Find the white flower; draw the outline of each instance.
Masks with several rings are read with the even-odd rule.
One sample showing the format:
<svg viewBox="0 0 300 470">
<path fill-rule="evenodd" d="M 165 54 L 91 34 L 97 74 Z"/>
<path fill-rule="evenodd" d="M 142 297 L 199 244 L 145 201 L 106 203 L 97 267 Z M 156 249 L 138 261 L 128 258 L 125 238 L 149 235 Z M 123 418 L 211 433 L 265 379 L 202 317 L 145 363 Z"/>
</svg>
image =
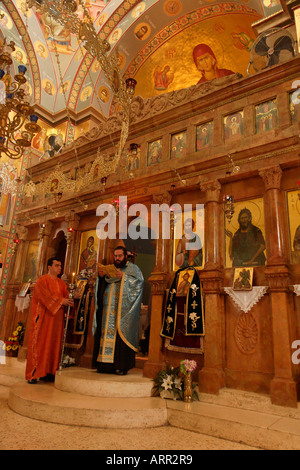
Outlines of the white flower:
<svg viewBox="0 0 300 470">
<path fill-rule="evenodd" d="M 179 378 L 175 378 L 174 381 L 175 388 L 178 388 L 176 389 L 182 390 L 182 379 L 178 377 Z"/>
<path fill-rule="evenodd" d="M 172 389 L 172 378 L 169 374 L 163 381 L 161 386 L 166 390 L 171 389 Z"/>
</svg>

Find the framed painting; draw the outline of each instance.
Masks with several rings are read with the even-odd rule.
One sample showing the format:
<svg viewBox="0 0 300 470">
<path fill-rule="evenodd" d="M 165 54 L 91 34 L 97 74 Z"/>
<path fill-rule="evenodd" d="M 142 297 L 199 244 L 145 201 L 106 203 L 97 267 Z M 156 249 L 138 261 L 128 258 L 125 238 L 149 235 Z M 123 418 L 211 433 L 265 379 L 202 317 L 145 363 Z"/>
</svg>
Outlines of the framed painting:
<svg viewBox="0 0 300 470">
<path fill-rule="evenodd" d="M 213 120 L 209 122 L 196 126 L 196 151 L 199 151 L 203 149 L 212 145 L 213 139 L 213 131 L 214 125 Z"/>
<path fill-rule="evenodd" d="M 187 136 L 186 131 L 184 131 L 171 135 L 170 150 L 170 158 L 176 158 L 181 157 L 186 155 L 186 144 Z"/>
<path fill-rule="evenodd" d="M 243 111 L 240 111 L 235 113 L 228 115 L 224 117 L 224 136 L 225 140 L 234 140 L 238 139 L 242 137 L 244 132 L 243 123 Z"/>
<path fill-rule="evenodd" d="M 187 269 L 179 273 L 177 285 L 176 297 L 186 297 L 189 291 L 194 274 L 194 271 L 192 270 Z"/>
<path fill-rule="evenodd" d="M 258 133 L 263 133 L 276 128 L 278 124 L 278 119 L 277 106 L 276 99 L 271 101 L 267 101 L 256 106 L 255 107 L 255 131 L 258 135 Z"/>
<path fill-rule="evenodd" d="M 150 166 L 161 162 L 162 156 L 162 139 L 159 139 L 148 143 L 147 161 L 147 165 Z"/>
<path fill-rule="evenodd" d="M 292 123 L 295 123 L 300 121 L 300 88 L 296 89 L 296 90 L 289 94 L 289 106 L 291 119 Z"/>
<path fill-rule="evenodd" d="M 248 267 L 250 268 L 235 268 L 234 273 L 233 289 L 236 290 L 245 291 L 252 290 L 253 284 L 253 267 Z"/>
<path fill-rule="evenodd" d="M 127 171 L 131 171 L 129 172 L 136 170 L 140 168 L 140 158 L 141 150 L 139 146 L 135 155 L 133 152 L 129 151 L 127 162 Z"/>
<path fill-rule="evenodd" d="M 238 268 L 254 266 L 263 266 L 266 262 L 266 253 L 265 232 L 264 215 L 263 198 L 258 198 L 253 200 L 241 201 L 234 204 L 235 211 L 230 223 L 225 217 L 225 255 L 226 267 L 231 267 Z"/>
<path fill-rule="evenodd" d="M 287 199 L 288 211 L 289 225 L 291 260 L 292 264 L 300 264 L 300 201 L 298 195 L 298 191 L 296 190 L 287 192 Z"/>
<path fill-rule="evenodd" d="M 23 284 L 18 295 L 20 297 L 24 297 L 26 296 L 31 284 L 31 282 L 27 282 Z"/>
<path fill-rule="evenodd" d="M 28 281 L 33 281 L 36 277 L 39 258 L 39 253 L 40 241 L 38 240 L 33 240 L 29 242 L 25 265 L 25 268 L 23 276 L 23 283 L 30 282 Z"/>
<path fill-rule="evenodd" d="M 204 262 L 204 205 L 200 204 L 197 204 L 197 209 L 189 211 L 184 211 L 184 213 L 175 214 L 174 221 L 173 252 L 173 260 L 172 267 L 173 271 L 183 268 L 192 267 L 203 268 Z"/>
<path fill-rule="evenodd" d="M 81 237 L 79 255 L 77 271 L 79 274 L 83 270 L 87 270 L 91 271 L 96 272 L 97 268 L 97 260 L 99 244 L 99 240 L 96 234 L 96 230 L 92 230 L 88 231 L 82 232 Z"/>
</svg>

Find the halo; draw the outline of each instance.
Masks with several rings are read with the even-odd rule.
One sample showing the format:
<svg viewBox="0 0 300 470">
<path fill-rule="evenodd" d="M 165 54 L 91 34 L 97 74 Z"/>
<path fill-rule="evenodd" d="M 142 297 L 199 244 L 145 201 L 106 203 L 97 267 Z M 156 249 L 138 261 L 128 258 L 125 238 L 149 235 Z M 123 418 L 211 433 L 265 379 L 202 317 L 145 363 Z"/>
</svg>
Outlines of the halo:
<svg viewBox="0 0 300 470">
<path fill-rule="evenodd" d="M 234 204 L 235 208 L 235 213 L 230 223 L 226 220 L 226 225 L 227 229 L 229 226 L 235 231 L 239 229 L 238 216 L 241 210 L 245 208 L 249 210 L 251 210 L 250 211 L 252 215 L 252 224 L 259 227 L 263 226 L 264 224 L 262 211 L 258 204 L 253 201 L 249 200 L 250 201 L 244 201 L 238 202 Z"/>
</svg>

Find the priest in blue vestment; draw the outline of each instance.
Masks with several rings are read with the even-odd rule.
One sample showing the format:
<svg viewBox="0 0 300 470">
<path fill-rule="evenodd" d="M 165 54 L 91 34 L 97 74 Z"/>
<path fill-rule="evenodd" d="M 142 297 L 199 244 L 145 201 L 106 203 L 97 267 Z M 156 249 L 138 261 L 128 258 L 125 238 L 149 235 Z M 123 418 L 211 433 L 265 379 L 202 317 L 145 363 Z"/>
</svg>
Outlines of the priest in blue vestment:
<svg viewBox="0 0 300 470">
<path fill-rule="evenodd" d="M 134 264 L 127 260 L 127 252 L 124 246 L 118 246 L 114 251 L 114 264 L 117 269 L 116 277 L 108 277 L 103 270 L 99 267 L 95 290 L 95 313 L 93 323 L 94 346 L 93 359 L 93 367 L 97 368 L 97 372 L 102 373 L 115 373 L 119 375 L 126 375 L 129 369 L 135 368 L 135 354 L 138 350 L 139 342 L 139 324 L 144 280 L 140 269 Z"/>
</svg>

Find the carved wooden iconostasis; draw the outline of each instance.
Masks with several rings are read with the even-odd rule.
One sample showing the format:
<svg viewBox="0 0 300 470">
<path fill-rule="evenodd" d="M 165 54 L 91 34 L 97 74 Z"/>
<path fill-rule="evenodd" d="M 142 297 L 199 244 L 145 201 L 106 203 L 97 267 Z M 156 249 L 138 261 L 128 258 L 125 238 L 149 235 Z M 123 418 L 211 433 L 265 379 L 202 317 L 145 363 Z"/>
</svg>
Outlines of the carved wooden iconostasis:
<svg viewBox="0 0 300 470">
<path fill-rule="evenodd" d="M 262 10 L 255 9 L 255 0 L 231 3 L 227 8 L 224 3 L 205 0 L 198 9 L 184 10 L 185 5 L 178 1 L 160 3 L 152 8 L 164 8 L 164 14 L 174 19 L 168 27 L 162 25 L 159 34 L 150 21 L 141 18 L 135 7 L 131 12 L 133 39 L 142 46 L 129 64 L 125 56 L 124 72 L 138 80 L 137 91 L 131 102 L 130 131 L 118 170 L 103 183 L 100 169 L 94 165 L 99 149 L 109 159 L 113 157 L 120 134 L 122 115 L 112 115 L 115 108 L 110 89 L 99 82 L 96 88 L 109 117 L 100 119 L 99 110 L 88 113 L 83 103 L 94 100 L 87 77 L 77 74 L 72 90 L 66 81 L 70 102 L 80 115 L 76 128 L 78 139 L 72 142 L 70 123 L 63 114 L 51 125 L 48 111 L 42 114 L 42 133 L 34 143 L 29 163 L 32 182 L 42 182 L 59 166 L 64 175 L 79 180 L 82 175 L 92 174 L 90 185 L 75 194 L 65 188 L 57 193 L 57 177 L 51 180 L 44 195 L 25 198 L 17 217 L 19 243 L 11 264 L 5 299 L 5 310 L 1 318 L 1 340 L 19 320 L 27 322 L 30 309 L 18 310 L 15 301 L 23 283 L 46 272 L 47 258 L 60 252 L 67 282 L 84 267 L 94 270 L 96 261 L 111 263 L 114 247 L 121 243 L 137 254 L 135 260 L 147 280 L 143 299 L 150 322 L 149 350 L 144 362 L 143 374 L 152 378 L 167 363 L 177 366 L 183 358 L 194 358 L 199 365 L 194 376 L 202 392 L 217 393 L 223 386 L 269 394 L 274 404 L 296 406 L 299 394 L 299 365 L 291 363 L 291 345 L 300 335 L 299 294 L 294 287 L 300 285 L 299 244 L 299 99 L 299 56 L 247 76 L 251 45 L 256 36 L 252 24 L 261 29 Z M 162 335 L 162 321 L 167 308 L 168 291 L 181 268 L 195 268 L 201 281 L 204 329 L 194 335 L 185 334 L 186 289 L 193 271 L 179 276 L 182 293 L 177 302 L 177 329 L 172 339 Z M 136 202 L 147 208 L 147 215 L 136 214 L 135 221 L 142 229 L 159 236 L 152 240 L 136 240 L 128 238 L 117 227 L 115 240 L 98 239 L 96 229 L 99 219 L 96 212 L 99 205 L 106 204 L 128 212 Z M 93 347 L 92 331 L 93 301 L 91 295 L 88 315 L 84 324 L 85 341 L 80 343 L 79 366 L 90 367 Z M 154 231 L 150 215 L 152 204 L 165 204 L 164 209 L 173 220 L 171 238 L 163 238 L 160 225 Z M 244 246 L 239 231 L 243 214 L 262 248 L 259 256 Z M 250 268 L 251 290 L 238 292 L 233 289 L 235 268 Z M 191 254 L 183 250 L 183 234 L 187 219 L 197 237 L 199 247 Z M 199 66 L 199 61 L 207 53 L 216 63 L 220 75 L 215 80 L 208 80 L 211 64 Z M 224 211 L 224 196 L 233 197 L 234 210 L 230 222 Z M 120 34 L 126 34 L 122 24 L 106 33 L 112 45 Z M 264 10 L 282 15 L 281 3 L 265 1 Z M 173 208 L 177 205 L 183 209 L 185 204 L 190 206 L 185 222 Z M 129 149 L 131 142 L 139 145 L 136 156 Z M 26 354 L 26 336 L 21 356 Z M 122 207 L 121 196 L 128 198 Z M 87 285 L 91 294 L 93 280 Z M 128 224 L 135 218 L 131 213 Z M 186 40 L 186 27 L 190 40 Z"/>
</svg>

